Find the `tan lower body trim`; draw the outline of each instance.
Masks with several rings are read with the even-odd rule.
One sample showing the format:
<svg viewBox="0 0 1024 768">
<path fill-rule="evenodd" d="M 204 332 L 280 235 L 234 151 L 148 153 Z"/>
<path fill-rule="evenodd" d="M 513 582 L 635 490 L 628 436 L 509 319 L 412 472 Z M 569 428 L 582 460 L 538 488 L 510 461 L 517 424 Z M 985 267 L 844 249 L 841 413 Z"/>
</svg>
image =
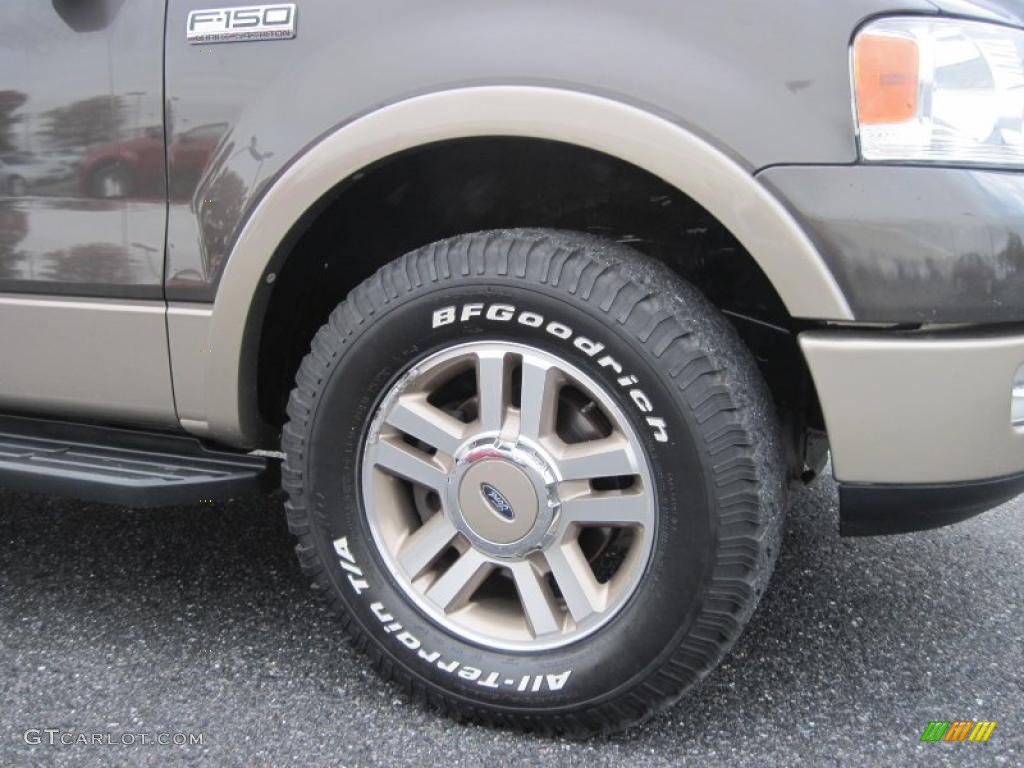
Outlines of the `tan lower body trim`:
<svg viewBox="0 0 1024 768">
<path fill-rule="evenodd" d="M 1011 426 L 1011 393 L 1014 374 L 1024 362 L 1024 334 L 925 336 L 812 332 L 801 334 L 799 340 L 817 388 L 831 444 L 834 474 L 839 481 L 851 482 L 921 484 L 979 480 L 1024 472 L 1024 428 Z"/>
<path fill-rule="evenodd" d="M 206 405 L 206 372 L 211 356 L 216 353 L 208 339 L 210 319 L 213 310 L 207 304 L 171 303 L 167 309 L 167 329 L 177 413 L 184 428 L 191 432 L 204 435 L 207 420 Z"/>
<path fill-rule="evenodd" d="M 157 426 L 177 426 L 171 386 L 163 302 L 68 299 L 0 294 L 0 408 L 11 411 L 31 411 L 73 418 L 90 418 Z"/>
</svg>

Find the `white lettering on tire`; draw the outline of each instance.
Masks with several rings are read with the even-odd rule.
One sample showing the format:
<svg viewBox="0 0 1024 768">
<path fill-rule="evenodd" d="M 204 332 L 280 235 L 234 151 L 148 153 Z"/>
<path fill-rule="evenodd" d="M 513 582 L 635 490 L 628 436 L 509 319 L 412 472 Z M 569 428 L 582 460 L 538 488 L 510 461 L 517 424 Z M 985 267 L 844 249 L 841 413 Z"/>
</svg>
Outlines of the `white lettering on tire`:
<svg viewBox="0 0 1024 768">
<path fill-rule="evenodd" d="M 457 322 L 466 322 L 475 318 L 501 323 L 514 321 L 519 324 L 530 328 L 539 329 L 562 341 L 571 341 L 572 346 L 592 359 L 605 350 L 604 344 L 581 335 L 575 335 L 571 327 L 553 319 L 549 321 L 543 316 L 533 311 L 520 311 L 513 305 L 503 303 L 485 304 L 477 302 L 464 304 L 460 306 L 450 305 L 434 310 L 432 314 L 432 328 L 437 328 Z M 654 414 L 654 405 L 643 389 L 637 376 L 624 374 L 623 366 L 611 355 L 605 354 L 596 360 L 596 364 L 613 372 L 620 387 L 625 390 L 630 400 L 640 412 L 651 431 L 654 440 L 658 442 L 669 442 L 666 420 Z"/>
<path fill-rule="evenodd" d="M 467 665 L 457 660 L 444 658 L 440 652 L 424 650 L 422 641 L 398 621 L 394 615 L 387 610 L 382 602 L 374 601 L 369 606 L 372 614 L 383 626 L 384 631 L 396 639 L 400 645 L 410 652 L 415 652 L 417 658 L 467 682 L 490 688 L 506 687 L 521 692 L 560 691 L 569 679 L 572 670 L 567 670 L 559 674 L 504 675 L 499 671 L 487 671 Z M 351 552 L 346 535 L 333 540 L 333 549 L 338 558 L 338 564 L 346 572 L 349 582 L 358 597 L 371 587 Z"/>
</svg>

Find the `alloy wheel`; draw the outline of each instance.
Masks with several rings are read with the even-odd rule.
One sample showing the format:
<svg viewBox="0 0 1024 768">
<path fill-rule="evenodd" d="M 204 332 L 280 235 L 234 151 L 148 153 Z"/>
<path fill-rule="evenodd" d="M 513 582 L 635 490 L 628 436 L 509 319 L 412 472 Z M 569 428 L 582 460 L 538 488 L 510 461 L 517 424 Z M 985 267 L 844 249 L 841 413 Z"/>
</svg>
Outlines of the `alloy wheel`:
<svg viewBox="0 0 1024 768">
<path fill-rule="evenodd" d="M 465 639 L 491 648 L 531 651 L 561 646 L 593 633 L 620 611 L 638 587 L 648 565 L 654 541 L 657 505 L 647 457 L 622 410 L 592 378 L 565 360 L 542 349 L 505 342 L 477 342 L 446 349 L 418 363 L 389 388 L 370 427 L 361 469 L 364 506 L 377 551 L 395 580 L 417 606 L 443 626 Z"/>
</svg>

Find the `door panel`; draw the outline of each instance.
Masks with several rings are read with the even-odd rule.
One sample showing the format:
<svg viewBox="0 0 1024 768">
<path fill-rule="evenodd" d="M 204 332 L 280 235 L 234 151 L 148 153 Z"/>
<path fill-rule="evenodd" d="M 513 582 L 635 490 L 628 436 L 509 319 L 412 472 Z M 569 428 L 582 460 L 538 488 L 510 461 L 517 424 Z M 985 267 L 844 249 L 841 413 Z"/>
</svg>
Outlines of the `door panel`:
<svg viewBox="0 0 1024 768">
<path fill-rule="evenodd" d="M 122 4 L 116 0 L 4 0 L 4 20 L 0 27 L 0 291 L 161 299 L 166 213 L 166 177 L 163 149 L 162 83 L 163 0 L 135 0 Z"/>
<path fill-rule="evenodd" d="M 162 81 L 164 0 L 4 0 L 0 41 L 0 410 L 30 410 L 38 414 L 162 425 L 175 424 L 162 285 L 166 223 L 166 183 Z"/>
</svg>

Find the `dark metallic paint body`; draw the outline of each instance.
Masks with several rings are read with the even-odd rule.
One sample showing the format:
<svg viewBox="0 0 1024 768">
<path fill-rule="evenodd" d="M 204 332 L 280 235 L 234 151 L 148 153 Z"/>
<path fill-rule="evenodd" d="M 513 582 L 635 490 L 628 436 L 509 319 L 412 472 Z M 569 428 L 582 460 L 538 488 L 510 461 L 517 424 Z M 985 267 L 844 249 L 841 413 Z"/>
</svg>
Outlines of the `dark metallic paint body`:
<svg viewBox="0 0 1024 768">
<path fill-rule="evenodd" d="M 161 298 L 166 210 L 163 154 L 162 59 L 164 0 L 134 0 L 123 5 L 115 0 L 6 0 L 0 32 L 0 159 L 11 152 L 23 160 L 29 180 L 19 195 L 10 186 L 0 190 L 0 291 L 82 296 Z M 97 166 L 89 161 L 97 150 L 135 141 L 150 135 L 155 173 L 147 189 L 116 199 L 104 199 L 91 188 Z"/>
<path fill-rule="evenodd" d="M 68 0 L 43 3 L 18 0 L 0 33 L 0 69 L 7 106 L 0 148 L 66 165 L 65 178 L 45 168 L 22 198 L 0 189 L 0 291 L 119 297 L 160 297 L 165 192 L 171 197 L 166 270 L 168 299 L 210 301 L 234 240 L 266 185 L 320 136 L 356 117 L 415 94 L 474 84 L 543 84 L 608 95 L 664 115 L 694 130 L 753 170 L 771 165 L 851 163 L 856 159 L 846 58 L 836 56 L 862 19 L 885 12 L 934 12 L 937 6 L 924 0 L 843 2 L 826 8 L 814 0 L 798 0 L 774 6 L 769 21 L 759 5 L 739 0 L 710 4 L 646 3 L 642 9 L 612 0 L 589 4 L 585 18 L 572 0 L 503 7 L 456 0 L 427 7 L 397 2 L 358 5 L 309 0 L 301 4 L 297 41 L 192 47 L 183 41 L 187 13 L 211 5 L 203 0 L 172 3 L 167 11 L 166 127 L 160 119 L 162 0 L 109 5 L 110 18 L 92 26 L 68 21 Z M 808 226 L 863 321 L 982 322 L 1014 318 L 1013 281 L 989 282 L 1019 271 L 1021 255 L 1013 251 L 1017 197 L 997 194 L 1016 186 L 1012 178 L 983 172 L 772 168 L 761 176 Z M 1011 2 L 945 0 L 941 11 L 1021 24 L 1022 5 Z M 90 192 L 90 175 L 105 163 L 119 163 L 133 174 L 132 194 L 112 201 Z M 928 200 L 886 192 L 919 179 Z M 948 224 L 937 231 L 926 219 L 934 203 Z M 807 193 L 812 175 L 824 194 Z M 960 214 L 973 216 L 964 227 L 953 223 Z"/>
<path fill-rule="evenodd" d="M 206 0 L 171 3 L 168 19 L 167 66 L 168 132 L 172 145 L 179 131 L 203 124 L 226 122 L 231 125 L 192 192 L 172 199 L 168 241 L 167 298 L 210 302 L 233 243 L 263 191 L 292 160 L 333 129 L 381 107 L 416 95 L 463 86 L 493 84 L 545 85 L 603 95 L 663 115 L 700 135 L 751 170 L 782 163 L 850 163 L 857 159 L 846 51 L 853 30 L 867 17 L 889 11 L 932 13 L 936 7 L 924 1 L 849 0 L 827 5 L 815 0 L 792 0 L 767 7 L 745 0 L 691 3 L 656 0 L 638 5 L 617 0 L 599 0 L 582 7 L 574 0 L 504 4 L 449 0 L 443 3 L 415 4 L 393 0 L 362 4 L 308 0 L 299 4 L 296 40 L 197 47 L 184 44 L 187 12 L 210 6 Z M 170 188 L 179 186 L 172 166 Z"/>
<path fill-rule="evenodd" d="M 1024 176 L 1021 172 L 911 167 L 858 166 L 854 167 L 777 167 L 762 172 L 758 178 L 783 199 L 815 242 L 859 321 L 922 324 L 996 323 L 1024 319 Z"/>
<path fill-rule="evenodd" d="M 1017 173 L 932 169 L 844 167 L 857 159 L 846 57 L 836 55 L 862 20 L 884 12 L 935 12 L 935 4 L 917 0 L 898 3 L 858 0 L 824 8 L 814 0 L 799 0 L 775 6 L 768 21 L 757 4 L 736 0 L 712 4 L 646 3 L 643 10 L 611 0 L 589 5 L 584 21 L 572 0 L 499 7 L 459 0 L 424 7 L 395 2 L 360 5 L 308 0 L 300 5 L 298 39 L 215 46 L 185 44 L 187 12 L 211 5 L 203 0 L 172 3 L 167 11 L 165 125 L 161 121 L 160 0 L 111 6 L 112 18 L 98 29 L 77 31 L 57 14 L 66 0 L 51 5 L 18 0 L 23 8 L 4 29 L 0 65 L 9 102 L 7 150 L 53 154 L 60 150 L 72 175 L 33 183 L 24 198 L 0 192 L 0 291 L 158 299 L 165 269 L 167 299 L 210 302 L 236 237 L 268 184 L 320 137 L 357 117 L 415 94 L 477 84 L 541 84 L 606 95 L 663 115 L 697 132 L 759 175 L 809 230 L 861 321 L 917 323 L 995 322 L 1022 318 L 1021 188 Z M 129 170 L 133 189 L 121 199 L 100 199 L 90 187 L 95 170 L 111 163 Z M 1021 23 L 1020 3 L 948 1 L 942 11 Z M 70 78 L 49 73 L 71 50 L 77 64 Z M 165 195 L 169 197 L 166 266 L 164 260 Z M 843 165 L 829 168 L 776 167 L 796 164 Z M 75 128 L 89 120 L 101 130 Z"/>
</svg>

